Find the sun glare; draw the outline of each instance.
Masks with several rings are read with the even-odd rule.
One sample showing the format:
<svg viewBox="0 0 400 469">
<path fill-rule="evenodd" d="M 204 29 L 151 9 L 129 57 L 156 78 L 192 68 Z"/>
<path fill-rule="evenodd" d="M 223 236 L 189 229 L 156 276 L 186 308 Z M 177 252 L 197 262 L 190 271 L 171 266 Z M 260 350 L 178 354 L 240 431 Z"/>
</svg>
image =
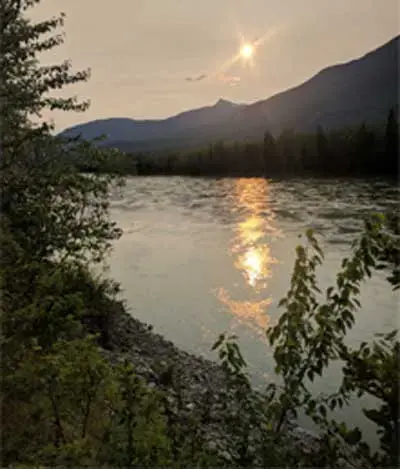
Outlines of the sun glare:
<svg viewBox="0 0 400 469">
<path fill-rule="evenodd" d="M 251 58 L 254 52 L 254 47 L 250 44 L 245 44 L 241 49 L 241 56 L 246 59 Z"/>
</svg>

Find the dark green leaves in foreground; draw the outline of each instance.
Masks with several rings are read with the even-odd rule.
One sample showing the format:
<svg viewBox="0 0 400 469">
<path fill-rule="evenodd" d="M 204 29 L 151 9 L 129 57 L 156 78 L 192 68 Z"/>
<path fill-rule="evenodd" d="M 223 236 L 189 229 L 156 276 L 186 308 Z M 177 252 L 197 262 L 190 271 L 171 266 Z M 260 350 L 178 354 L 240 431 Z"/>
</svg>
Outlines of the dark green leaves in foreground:
<svg viewBox="0 0 400 469">
<path fill-rule="evenodd" d="M 276 324 L 266 331 L 275 358 L 275 371 L 283 381 L 279 387 L 273 384 L 268 385 L 262 412 L 258 402 L 258 417 L 268 415 L 269 423 L 268 428 L 273 428 L 276 435 L 283 434 L 301 409 L 308 414 L 321 428 L 319 455 L 314 464 L 331 464 L 342 458 L 370 465 L 393 466 L 397 464 L 399 432 L 399 375 L 400 347 L 397 331 L 377 335 L 372 343 L 363 342 L 357 350 L 347 346 L 346 335 L 355 323 L 355 315 L 361 307 L 359 296 L 362 284 L 377 270 L 384 271 L 387 279 L 394 291 L 399 288 L 400 242 L 398 216 L 373 215 L 365 221 L 364 231 L 358 240 L 354 242 L 351 256 L 343 260 L 334 285 L 322 292 L 318 286 L 316 271 L 323 261 L 323 253 L 311 230 L 306 233 L 307 244 L 296 248 L 296 258 L 288 293 L 278 304 L 283 310 Z M 360 428 L 348 429 L 346 425 L 331 419 L 330 412 L 349 404 L 351 398 L 372 395 L 377 401 L 377 408 L 363 410 L 364 415 L 376 425 L 380 441 L 380 451 L 373 455 L 367 444 L 363 442 Z M 342 363 L 342 382 L 338 390 L 331 395 L 314 396 L 309 385 L 317 378 L 323 376 L 326 368 L 335 361 Z M 239 377 L 244 376 L 245 363 L 231 339 L 222 334 L 214 347 L 219 348 L 220 359 L 229 372 Z M 235 349 L 234 355 L 228 353 L 228 349 Z"/>
</svg>

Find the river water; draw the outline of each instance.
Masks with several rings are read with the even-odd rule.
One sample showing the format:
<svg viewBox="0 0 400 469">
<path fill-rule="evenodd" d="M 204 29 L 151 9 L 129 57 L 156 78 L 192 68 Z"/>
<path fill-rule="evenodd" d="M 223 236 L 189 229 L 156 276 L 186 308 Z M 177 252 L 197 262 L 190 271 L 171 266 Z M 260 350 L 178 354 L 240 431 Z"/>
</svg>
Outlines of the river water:
<svg viewBox="0 0 400 469">
<path fill-rule="evenodd" d="M 306 228 L 313 228 L 324 250 L 326 260 L 318 272 L 319 285 L 324 288 L 333 282 L 341 260 L 349 251 L 351 242 L 361 229 L 363 217 L 369 213 L 398 207 L 399 188 L 386 181 L 339 179 L 304 179 L 276 180 L 241 178 L 138 177 L 128 179 L 125 187 L 113 195 L 111 214 L 123 230 L 123 236 L 115 245 L 110 261 L 111 275 L 121 283 L 124 295 L 133 316 L 153 325 L 155 330 L 185 350 L 216 359 L 216 354 L 209 350 L 220 332 L 229 331 L 236 333 L 256 386 L 274 378 L 272 354 L 265 340 L 265 328 L 276 321 L 282 311 L 276 305 L 287 292 L 295 255 L 295 247 L 302 242 Z M 388 331 L 397 326 L 398 299 L 381 273 L 373 277 L 362 289 L 361 298 L 362 307 L 356 318 L 356 324 L 347 337 L 352 345 L 371 338 L 374 333 Z M 346 422 L 360 425 L 370 437 L 373 429 L 360 414 L 361 401 L 355 401 L 350 410 L 340 415 Z M 338 388 L 340 367 L 331 367 L 326 376 L 314 385 L 316 391 L 330 392 Z"/>
</svg>

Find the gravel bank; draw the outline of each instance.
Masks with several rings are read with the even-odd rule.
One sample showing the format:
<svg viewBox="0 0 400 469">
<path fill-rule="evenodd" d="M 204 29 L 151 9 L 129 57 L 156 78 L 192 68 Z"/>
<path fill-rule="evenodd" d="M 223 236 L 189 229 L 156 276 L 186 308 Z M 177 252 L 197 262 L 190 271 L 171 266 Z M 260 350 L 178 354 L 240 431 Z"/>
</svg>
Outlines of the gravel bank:
<svg viewBox="0 0 400 469">
<path fill-rule="evenodd" d="M 241 405 L 232 398 L 227 403 L 227 394 L 229 390 L 227 375 L 218 363 L 188 353 L 180 349 L 157 333 L 153 332 L 152 327 L 134 318 L 127 312 L 122 304 L 118 304 L 116 313 L 112 315 L 108 332 L 108 346 L 103 351 L 104 356 L 113 364 L 121 363 L 127 359 L 133 363 L 137 374 L 145 380 L 149 386 L 163 389 L 166 393 L 171 412 L 179 419 L 189 419 L 192 414 L 201 415 L 200 433 L 210 446 L 221 454 L 229 461 L 234 456 L 230 452 L 235 445 L 232 445 L 231 424 L 227 421 L 227 415 L 235 414 Z M 318 445 L 317 435 L 297 426 L 288 436 L 288 444 L 299 446 L 306 453 L 311 454 Z M 343 467 L 348 468 L 357 466 L 340 463 L 335 467 Z"/>
</svg>

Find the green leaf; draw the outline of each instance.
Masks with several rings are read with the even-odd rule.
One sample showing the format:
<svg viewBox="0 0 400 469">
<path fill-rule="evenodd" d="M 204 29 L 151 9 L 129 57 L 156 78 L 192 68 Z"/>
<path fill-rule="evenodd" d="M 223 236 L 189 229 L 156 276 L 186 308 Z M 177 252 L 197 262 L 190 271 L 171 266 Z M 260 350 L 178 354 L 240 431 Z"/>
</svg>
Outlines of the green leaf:
<svg viewBox="0 0 400 469">
<path fill-rule="evenodd" d="M 334 290 L 334 289 L 332 286 L 330 287 L 326 290 L 326 295 L 327 299 L 330 299 L 332 294 Z"/>
<path fill-rule="evenodd" d="M 287 299 L 285 298 L 283 298 L 279 301 L 278 306 L 278 307 L 282 307 L 286 305 L 287 305 Z"/>
<path fill-rule="evenodd" d="M 326 417 L 327 414 L 326 409 L 324 405 L 320 405 L 319 408 L 319 412 L 323 418 L 327 418 Z"/>
<path fill-rule="evenodd" d="M 213 345 L 211 350 L 215 350 L 221 346 L 225 339 L 225 334 L 220 334 L 219 338 L 218 339 Z"/>
<path fill-rule="evenodd" d="M 390 341 L 394 339 L 398 333 L 398 330 L 396 329 L 392 331 L 386 335 L 385 339 L 388 341 Z"/>
</svg>

